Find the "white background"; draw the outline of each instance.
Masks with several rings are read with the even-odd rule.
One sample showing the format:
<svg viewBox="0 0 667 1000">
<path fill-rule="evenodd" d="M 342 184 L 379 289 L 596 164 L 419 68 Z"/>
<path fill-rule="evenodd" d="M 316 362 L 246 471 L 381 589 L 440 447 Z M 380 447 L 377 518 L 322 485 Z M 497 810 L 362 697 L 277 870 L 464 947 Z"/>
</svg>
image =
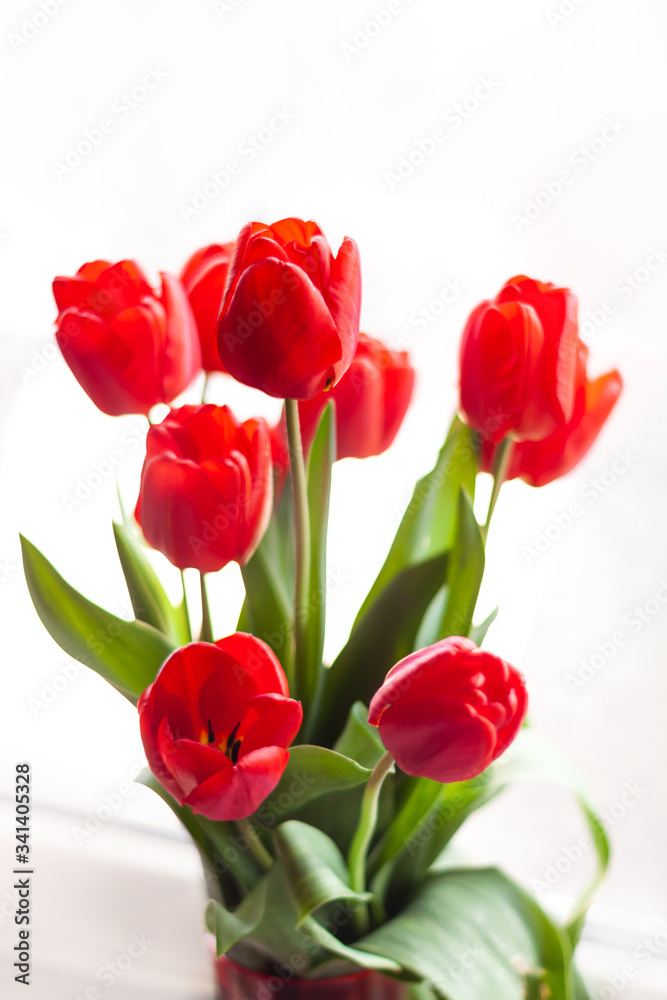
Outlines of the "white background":
<svg viewBox="0 0 667 1000">
<path fill-rule="evenodd" d="M 1 788 L 8 796 L 16 759 L 33 761 L 36 799 L 35 861 L 45 859 L 36 930 L 44 969 L 39 996 L 76 996 L 142 923 L 128 926 L 122 865 L 139 873 L 165 841 L 108 836 L 116 823 L 175 830 L 165 806 L 136 788 L 101 831 L 79 843 L 73 828 L 130 779 L 142 758 L 134 710 L 100 680 L 81 669 L 49 706 L 43 701 L 68 662 L 33 613 L 20 570 L 17 531 L 22 530 L 84 594 L 122 615 L 129 609 L 109 527 L 118 505 L 111 476 L 74 508 L 65 498 L 118 449 L 120 487 L 129 506 L 134 502 L 146 423 L 138 417 L 110 419 L 97 412 L 53 350 L 51 279 L 95 258 L 135 257 L 150 272 L 178 269 L 197 246 L 232 239 L 247 219 L 316 218 L 335 246 L 348 234 L 360 245 L 364 279 L 363 329 L 392 343 L 407 342 L 420 377 L 416 399 L 394 449 L 376 460 L 343 462 L 335 469 L 328 652 L 335 654 L 383 557 L 415 478 L 431 466 L 456 405 L 457 341 L 468 311 L 516 272 L 571 286 L 578 293 L 595 372 L 620 367 L 626 391 L 593 451 L 571 476 L 539 491 L 515 483 L 504 489 L 492 527 L 480 614 L 502 604 L 486 645 L 526 671 L 534 721 L 578 763 L 601 809 L 614 809 L 629 784 L 639 791 L 611 829 L 615 862 L 602 900 L 624 928 L 639 914 L 653 934 L 667 923 L 664 792 L 667 610 L 659 600 L 667 576 L 665 415 L 667 250 L 665 203 L 666 8 L 657 0 L 563 0 L 529 0 L 458 2 L 394 0 L 392 18 L 381 30 L 365 27 L 387 3 L 246 0 L 180 3 L 170 0 L 47 0 L 48 18 L 38 4 L 4 0 L 0 14 L 3 158 L 0 171 L 1 523 L 2 697 L 0 701 Z M 554 789 L 530 788 L 477 815 L 463 839 L 482 860 L 501 858 L 529 887 L 583 832 L 575 808 Z M 128 984 L 153 974 L 199 933 L 194 902 L 162 928 L 160 944 L 114 988 L 117 996 L 134 996 Z M 228 569 L 214 588 L 217 631 L 232 631 L 241 599 L 237 571 Z M 243 414 L 276 414 L 276 403 L 220 377 L 213 394 Z M 620 630 L 628 641 L 575 689 L 570 679 Z M 400 183 L 391 174 L 440 127 L 447 137 Z M 82 878 L 73 908 L 64 907 L 52 856 Z M 79 163 L 70 152 L 106 117 L 113 128 Z M 586 854 L 554 889 L 567 895 L 583 884 L 592 863 Z M 247 141 L 275 123 L 275 110 L 291 120 L 250 159 Z M 8 813 L 0 832 L 0 886 L 7 882 L 12 830 Z M 657 594 L 656 613 L 636 629 L 627 617 Z M 206 184 L 232 160 L 241 167 L 224 189 Z M 647 983 L 660 964 L 629 960 Z M 614 975 L 625 959 L 611 950 L 601 971 Z M 196 865 L 183 847 L 188 882 L 196 887 Z M 610 120 L 616 123 L 614 141 L 594 142 Z M 584 512 L 568 526 L 565 513 L 576 500 Z M 151 71 L 155 89 L 130 96 Z M 118 878 L 110 876 L 113 852 L 123 855 Z M 559 191 L 556 180 L 565 169 L 572 180 Z M 11 943 L 3 914 L 2 948 Z M 170 588 L 176 573 L 161 562 Z"/>
</svg>

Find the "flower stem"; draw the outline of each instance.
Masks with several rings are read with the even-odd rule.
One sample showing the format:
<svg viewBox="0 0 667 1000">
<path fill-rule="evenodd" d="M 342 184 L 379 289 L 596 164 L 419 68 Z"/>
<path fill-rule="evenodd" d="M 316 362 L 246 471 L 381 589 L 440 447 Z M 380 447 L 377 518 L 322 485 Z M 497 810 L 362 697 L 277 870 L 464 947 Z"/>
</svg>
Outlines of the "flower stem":
<svg viewBox="0 0 667 1000">
<path fill-rule="evenodd" d="M 368 781 L 363 797 L 359 821 L 348 854 L 348 862 L 351 888 L 356 892 L 364 892 L 366 888 L 366 857 L 377 823 L 379 797 L 383 782 L 387 775 L 393 769 L 395 761 L 390 753 L 386 752 L 375 767 Z M 356 911 L 357 925 L 360 935 L 367 933 L 369 926 L 369 917 L 367 904 L 362 904 Z"/>
<path fill-rule="evenodd" d="M 183 604 L 185 615 L 185 622 L 187 626 L 187 631 L 188 641 L 192 641 L 192 633 L 191 620 L 188 605 L 187 591 L 184 571 L 181 569 L 181 579 L 183 595 Z"/>
<path fill-rule="evenodd" d="M 481 531 L 484 542 L 486 541 L 492 516 L 503 484 L 508 471 L 514 444 L 512 437 L 506 437 L 497 446 L 494 458 L 492 471 L 493 479 L 493 487 L 485 524 L 481 527 Z"/>
<path fill-rule="evenodd" d="M 206 587 L 205 577 L 204 573 L 200 572 L 200 581 L 202 612 L 202 624 L 200 637 L 200 641 L 212 643 L 214 642 L 210 609 Z"/>
<path fill-rule="evenodd" d="M 285 409 L 292 484 L 295 528 L 295 545 L 296 551 L 294 608 L 295 614 L 295 664 L 296 690 L 291 696 L 304 699 L 309 691 L 308 678 L 308 618 L 311 552 L 310 535 L 310 522 L 308 505 L 306 471 L 304 460 L 297 400 L 287 399 L 285 403 Z"/>
<path fill-rule="evenodd" d="M 247 841 L 249 850 L 263 871 L 267 872 L 273 867 L 274 859 L 262 843 L 257 832 L 250 819 L 246 818 L 235 821 L 242 837 Z"/>
</svg>

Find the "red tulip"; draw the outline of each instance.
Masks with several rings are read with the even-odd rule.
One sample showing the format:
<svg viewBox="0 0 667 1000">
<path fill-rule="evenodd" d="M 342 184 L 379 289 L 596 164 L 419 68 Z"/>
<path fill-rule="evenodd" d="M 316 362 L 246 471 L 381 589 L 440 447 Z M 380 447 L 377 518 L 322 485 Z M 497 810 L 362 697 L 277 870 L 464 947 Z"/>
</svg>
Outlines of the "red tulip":
<svg viewBox="0 0 667 1000">
<path fill-rule="evenodd" d="M 289 218 L 268 226 L 257 222 L 246 224 L 237 238 L 228 275 L 218 333 L 218 348 L 222 364 L 237 380 L 279 398 L 309 399 L 338 382 L 352 361 L 359 334 L 359 318 L 361 299 L 361 280 L 358 248 L 353 240 L 345 238 L 335 258 L 326 239 L 315 223 Z"/>
<path fill-rule="evenodd" d="M 517 276 L 506 283 L 494 300 L 481 303 L 470 315 L 463 333 L 460 355 L 460 402 L 462 412 L 468 424 L 483 434 L 484 438 L 497 442 L 510 433 L 517 440 L 534 440 L 543 438 L 568 422 L 572 416 L 576 385 L 576 363 L 579 340 L 576 315 L 577 301 L 571 290 Z"/>
<path fill-rule="evenodd" d="M 101 411 L 113 416 L 130 413 L 147 414 L 156 403 L 169 403 L 187 387 L 201 367 L 201 353 L 194 319 L 185 291 L 176 277 L 161 272 L 162 287 L 159 292 L 152 288 L 135 261 L 125 260 L 115 264 L 100 260 L 84 264 L 73 278 L 55 277 L 53 290 L 58 310 L 56 338 L 65 360 L 82 387 Z"/>
<path fill-rule="evenodd" d="M 382 686 L 371 700 L 368 722 L 377 726 L 383 743 L 401 769 L 410 775 L 429 778 L 445 783 L 469 779 L 479 774 L 500 756 L 517 735 L 527 710 L 527 693 L 522 675 L 503 660 L 477 647 L 468 638 L 450 637 L 406 657 L 390 670 Z"/>
<path fill-rule="evenodd" d="M 234 244 L 227 243 L 222 245 L 214 244 L 196 251 L 189 259 L 181 271 L 180 278 L 187 292 L 197 325 L 200 338 L 204 371 L 208 372 L 225 370 L 220 360 L 217 347 L 217 330 L 224 289 Z"/>
<path fill-rule="evenodd" d="M 587 347 L 580 343 L 577 362 L 577 386 L 573 413 L 568 423 L 542 440 L 521 442 L 514 445 L 506 478 L 521 478 L 531 485 L 537 487 L 545 485 L 571 471 L 585 455 L 595 440 L 619 397 L 622 387 L 621 374 L 615 369 L 594 380 L 589 380 L 586 373 Z M 490 442 L 483 442 L 480 469 L 484 471 L 492 471 L 494 446 Z"/>
<path fill-rule="evenodd" d="M 189 805 L 193 811 L 214 820 L 240 820 L 252 814 L 277 785 L 289 759 L 288 748 L 298 732 L 302 721 L 301 703 L 290 699 L 287 681 L 279 661 L 265 643 L 251 635 L 239 632 L 212 644 L 196 642 L 175 651 L 164 663 L 154 683 L 141 696 L 138 707 L 142 740 L 152 773 L 180 805 Z"/>
<path fill-rule="evenodd" d="M 414 386 L 415 373 L 409 362 L 407 353 L 391 351 L 379 341 L 362 333 L 350 367 L 334 388 L 311 399 L 298 403 L 304 445 L 309 448 L 314 438 L 321 415 L 329 400 L 334 398 L 336 411 L 337 455 L 339 459 L 348 457 L 363 458 L 381 454 L 393 443 L 409 406 Z"/>
<path fill-rule="evenodd" d="M 250 558 L 265 532 L 272 510 L 272 479 L 271 448 L 268 428 L 263 418 L 238 423 L 228 408 L 208 404 L 197 406 L 184 406 L 169 413 L 162 422 L 149 429 L 136 516 L 148 542 L 179 568 L 193 567 L 203 572 L 216 571 L 233 561 L 243 564 Z"/>
</svg>

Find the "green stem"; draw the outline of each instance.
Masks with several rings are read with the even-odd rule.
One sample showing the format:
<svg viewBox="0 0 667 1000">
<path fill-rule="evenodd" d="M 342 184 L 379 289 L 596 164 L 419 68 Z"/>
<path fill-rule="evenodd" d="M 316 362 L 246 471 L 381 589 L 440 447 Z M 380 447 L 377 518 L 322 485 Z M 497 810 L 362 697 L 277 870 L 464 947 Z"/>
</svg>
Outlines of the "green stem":
<svg viewBox="0 0 667 1000">
<path fill-rule="evenodd" d="M 263 871 L 268 872 L 273 867 L 274 859 L 264 846 L 259 837 L 255 828 L 249 819 L 245 818 L 236 821 L 237 826 L 242 837 L 247 841 L 249 850 Z"/>
<path fill-rule="evenodd" d="M 308 646 L 308 630 L 311 550 L 310 537 L 310 522 L 308 504 L 306 470 L 304 460 L 297 400 L 287 399 L 285 403 L 285 409 L 292 484 L 295 528 L 295 591 L 294 600 L 295 622 L 295 669 L 296 691 L 291 694 L 294 698 L 300 697 L 302 701 L 306 698 L 309 690 L 308 679 L 309 665 Z"/>
<path fill-rule="evenodd" d="M 202 389 L 201 400 L 202 405 L 206 403 L 206 398 L 207 390 L 209 383 L 209 373 L 205 371 Z"/>
<path fill-rule="evenodd" d="M 386 752 L 375 767 L 368 781 L 363 797 L 359 821 L 348 854 L 348 862 L 351 888 L 356 892 L 364 892 L 366 888 L 366 860 L 368 851 L 377 823 L 379 797 L 383 782 L 394 766 L 395 761 L 390 753 Z M 368 907 L 364 903 L 356 910 L 357 924 L 360 935 L 367 933 L 369 926 Z"/>
<path fill-rule="evenodd" d="M 214 642 L 210 609 L 206 587 L 205 577 L 204 573 L 200 572 L 200 581 L 202 612 L 202 624 L 201 628 L 200 641 L 210 643 Z"/>
<path fill-rule="evenodd" d="M 481 527 L 481 531 L 484 542 L 486 542 L 490 524 L 502 486 L 508 471 L 514 444 L 512 437 L 506 437 L 498 445 L 495 452 L 492 471 L 493 479 L 493 486 L 485 524 Z"/>
<path fill-rule="evenodd" d="M 187 631 L 188 641 L 192 641 L 192 631 L 191 620 L 188 605 L 187 591 L 184 571 L 181 569 L 181 579 L 183 594 L 183 604 L 185 612 L 185 619 L 187 626 Z"/>
</svg>

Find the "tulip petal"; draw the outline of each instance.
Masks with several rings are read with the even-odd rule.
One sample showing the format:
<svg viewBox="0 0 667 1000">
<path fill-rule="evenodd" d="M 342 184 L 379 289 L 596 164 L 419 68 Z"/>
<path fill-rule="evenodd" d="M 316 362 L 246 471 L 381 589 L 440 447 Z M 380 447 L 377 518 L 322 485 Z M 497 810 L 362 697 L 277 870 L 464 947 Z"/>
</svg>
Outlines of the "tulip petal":
<svg viewBox="0 0 667 1000">
<path fill-rule="evenodd" d="M 594 442 L 619 398 L 622 388 L 622 379 L 618 370 L 613 370 L 593 381 L 586 381 L 575 406 L 575 412 L 570 423 L 542 440 L 521 442 L 514 447 L 508 478 L 521 478 L 532 486 L 541 487 L 568 473 L 581 461 Z"/>
<path fill-rule="evenodd" d="M 265 694 L 277 693 L 289 698 L 289 688 L 284 671 L 275 654 L 267 644 L 254 636 L 241 632 L 237 632 L 217 641 L 216 646 L 242 665 L 244 669 L 252 679 L 257 692 Z"/>
<path fill-rule="evenodd" d="M 240 759 L 234 767 L 219 772 L 193 790 L 184 801 L 196 812 L 215 820 L 237 820 L 249 817 L 276 787 L 289 761 L 289 752 L 281 747 L 263 747 Z"/>
<path fill-rule="evenodd" d="M 131 323 L 119 337 L 117 325 L 112 326 L 93 313 L 79 312 L 72 308 L 59 315 L 56 339 L 64 358 L 80 385 L 102 412 L 112 416 L 130 413 L 147 413 L 156 400 L 154 383 L 151 378 L 154 368 L 155 349 L 150 321 L 143 315 L 135 326 Z M 141 330 L 137 343 L 130 342 L 137 325 Z M 148 337 L 143 335 L 148 329 Z"/>
<path fill-rule="evenodd" d="M 162 758 L 173 779 L 177 783 L 180 795 L 184 800 L 199 785 L 221 772 L 227 771 L 233 768 L 231 760 L 216 747 L 191 740 L 182 739 L 174 741 L 160 734 L 158 741 Z"/>
<path fill-rule="evenodd" d="M 183 799 L 181 789 L 164 762 L 158 744 L 158 737 L 159 729 L 155 728 L 150 697 L 154 685 L 150 686 L 142 696 L 138 704 L 141 739 L 149 768 L 165 789 L 182 805 Z M 165 717 L 161 723 L 163 737 L 171 734 L 168 728 L 168 721 Z"/>
<path fill-rule="evenodd" d="M 201 367 L 201 349 L 195 319 L 185 290 L 178 279 L 172 275 L 161 272 L 162 286 L 161 300 L 164 308 L 163 347 L 161 354 L 162 398 L 164 402 L 169 402 L 186 389 Z"/>
<path fill-rule="evenodd" d="M 232 298 L 225 306 L 218 331 L 218 346 L 221 360 L 228 372 L 238 380 L 279 398 L 308 398 L 322 391 L 341 366 L 343 347 L 324 299 L 313 285 L 295 265 L 272 259 L 264 259 L 241 273 Z"/>
<path fill-rule="evenodd" d="M 202 364 L 205 371 L 224 371 L 217 350 L 217 333 L 218 321 L 222 306 L 223 295 L 233 244 L 213 245 L 197 252 L 187 263 L 181 273 L 181 279 L 187 292 L 192 310 L 195 317 L 202 353 Z"/>
<path fill-rule="evenodd" d="M 277 694 L 266 694 L 258 696 L 251 701 L 249 707 L 258 712 L 259 717 L 246 732 L 239 756 L 244 757 L 249 753 L 267 745 L 288 748 L 295 738 L 301 726 L 303 718 L 301 703 Z"/>
<path fill-rule="evenodd" d="M 351 363 L 358 343 L 362 290 L 360 258 L 356 242 L 349 238 L 345 238 L 336 256 L 331 263 L 330 280 L 324 296 L 341 339 L 342 351 L 340 360 L 336 367 L 336 382 L 340 379 Z"/>
<path fill-rule="evenodd" d="M 496 743 L 495 727 L 467 704 L 453 699 L 437 697 L 424 698 L 423 694 L 414 692 L 403 696 L 383 713 L 379 726 L 380 735 L 384 745 L 395 758 L 399 767 L 410 775 L 427 777 L 444 783 L 470 779 L 480 773 L 490 762 Z"/>
</svg>

